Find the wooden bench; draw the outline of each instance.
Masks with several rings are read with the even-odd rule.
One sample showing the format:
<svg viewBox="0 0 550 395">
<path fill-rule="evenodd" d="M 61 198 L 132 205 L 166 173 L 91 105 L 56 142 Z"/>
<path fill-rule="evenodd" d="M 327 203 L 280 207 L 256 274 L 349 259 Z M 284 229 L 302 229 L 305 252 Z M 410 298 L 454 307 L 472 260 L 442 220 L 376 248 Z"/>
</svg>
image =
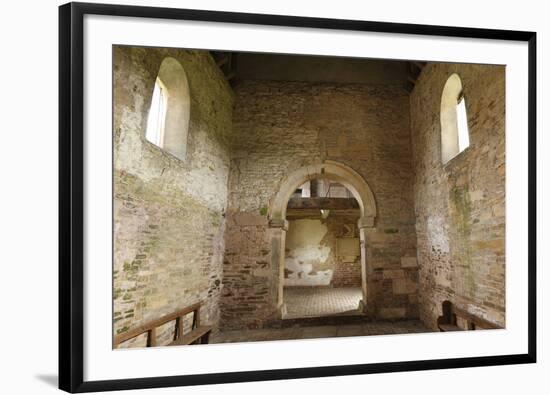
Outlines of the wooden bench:
<svg viewBox="0 0 550 395">
<path fill-rule="evenodd" d="M 171 321 L 175 320 L 175 328 L 173 341 L 169 345 L 207 344 L 212 328 L 210 325 L 200 325 L 200 302 L 139 326 L 119 335 L 115 336 L 113 342 L 113 347 L 116 348 L 122 343 L 147 332 L 147 347 L 153 347 L 157 346 L 156 335 L 156 331 L 157 327 L 161 326 Z M 193 313 L 193 319 L 190 333 L 184 334 L 184 320 L 186 315 Z"/>
<path fill-rule="evenodd" d="M 443 332 L 468 330 L 485 329 L 502 329 L 501 327 L 480 317 L 478 317 L 466 311 L 455 306 L 448 300 L 442 303 L 442 309 L 443 315 L 437 318 L 437 323 L 439 330 Z M 457 317 L 459 317 L 465 321 L 467 329 L 457 326 Z"/>
</svg>

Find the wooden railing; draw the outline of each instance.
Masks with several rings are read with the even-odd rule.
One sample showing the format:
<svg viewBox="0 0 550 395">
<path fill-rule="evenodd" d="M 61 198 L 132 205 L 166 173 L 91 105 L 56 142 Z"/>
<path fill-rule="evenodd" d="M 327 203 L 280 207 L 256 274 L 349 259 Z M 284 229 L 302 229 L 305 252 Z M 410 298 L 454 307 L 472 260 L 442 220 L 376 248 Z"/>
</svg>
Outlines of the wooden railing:
<svg viewBox="0 0 550 395">
<path fill-rule="evenodd" d="M 113 348 L 117 348 L 120 344 L 147 332 L 147 347 L 153 347 L 157 346 L 156 331 L 157 327 L 161 326 L 171 321 L 175 320 L 175 325 L 174 340 L 168 345 L 178 345 L 202 343 L 208 343 L 209 335 L 213 326 L 200 326 L 200 309 L 201 303 L 197 303 L 190 306 L 146 323 L 114 337 L 113 342 Z M 184 334 L 184 320 L 186 315 L 193 313 L 193 319 L 190 333 Z"/>
<path fill-rule="evenodd" d="M 488 329 L 502 329 L 501 327 L 487 320 L 472 314 L 455 306 L 448 300 L 442 303 L 442 309 L 443 315 L 437 318 L 438 328 L 442 331 L 458 331 L 465 330 Z M 467 329 L 462 328 L 457 325 L 457 317 L 459 317 L 465 321 L 465 325 Z"/>
</svg>

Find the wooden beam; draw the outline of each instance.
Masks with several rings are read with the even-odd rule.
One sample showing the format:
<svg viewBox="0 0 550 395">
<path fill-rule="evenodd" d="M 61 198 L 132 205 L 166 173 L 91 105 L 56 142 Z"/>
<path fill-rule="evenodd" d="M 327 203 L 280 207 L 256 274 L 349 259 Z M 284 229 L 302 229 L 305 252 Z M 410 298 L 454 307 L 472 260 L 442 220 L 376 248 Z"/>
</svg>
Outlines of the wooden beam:
<svg viewBox="0 0 550 395">
<path fill-rule="evenodd" d="M 325 198 L 316 197 L 312 198 L 290 198 L 286 209 L 318 209 L 337 210 L 358 209 L 359 205 L 355 198 Z"/>
<path fill-rule="evenodd" d="M 176 326 L 174 336 L 174 341 L 183 336 L 184 324 L 184 316 L 181 316 L 176 318 Z"/>
<path fill-rule="evenodd" d="M 153 328 L 149 329 L 147 337 L 147 347 L 154 347 L 157 345 L 156 336 L 156 327 L 151 327 Z"/>
<path fill-rule="evenodd" d="M 183 336 L 176 341 L 175 341 L 167 345 L 170 346 L 187 345 L 199 342 L 203 344 L 208 343 L 208 338 L 210 333 L 212 329 L 212 326 L 200 326 L 195 329 L 189 333 Z"/>
<path fill-rule="evenodd" d="M 320 219 L 322 218 L 320 209 L 288 209 L 286 213 L 286 217 L 288 220 L 299 219 Z M 359 219 L 361 215 L 360 209 L 350 209 L 346 210 L 330 210 L 330 217 L 341 217 L 354 218 Z"/>
</svg>

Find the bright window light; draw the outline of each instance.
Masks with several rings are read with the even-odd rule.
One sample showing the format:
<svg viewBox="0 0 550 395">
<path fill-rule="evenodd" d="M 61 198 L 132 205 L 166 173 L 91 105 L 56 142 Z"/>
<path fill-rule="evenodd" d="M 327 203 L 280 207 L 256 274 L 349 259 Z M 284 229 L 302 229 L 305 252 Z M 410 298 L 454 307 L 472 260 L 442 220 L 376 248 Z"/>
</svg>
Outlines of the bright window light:
<svg viewBox="0 0 550 395">
<path fill-rule="evenodd" d="M 152 97 L 151 105 L 148 118 L 146 134 L 146 139 L 152 143 L 160 147 L 163 147 L 164 128 L 166 113 L 167 97 L 165 88 L 161 80 L 157 77 L 155 84 Z"/>
<path fill-rule="evenodd" d="M 465 100 L 463 97 L 457 104 L 457 117 L 458 137 L 459 153 L 469 146 L 469 135 L 467 119 Z"/>
<path fill-rule="evenodd" d="M 469 146 L 469 133 L 466 106 L 461 78 L 456 74 L 452 74 L 447 80 L 443 89 L 441 100 L 441 110 L 440 114 L 441 130 L 441 155 L 442 163 L 445 164 L 462 152 Z"/>
</svg>

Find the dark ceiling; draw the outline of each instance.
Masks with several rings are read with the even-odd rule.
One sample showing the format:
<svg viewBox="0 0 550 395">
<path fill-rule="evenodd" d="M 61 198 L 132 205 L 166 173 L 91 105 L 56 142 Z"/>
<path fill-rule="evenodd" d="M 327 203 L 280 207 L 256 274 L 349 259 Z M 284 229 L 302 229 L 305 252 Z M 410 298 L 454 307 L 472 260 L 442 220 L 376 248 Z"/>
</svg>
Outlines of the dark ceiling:
<svg viewBox="0 0 550 395">
<path fill-rule="evenodd" d="M 396 85 L 401 86 L 411 91 L 425 63 L 394 60 L 322 56 L 256 53 L 222 52 L 212 52 L 214 59 L 232 85 L 234 85 L 243 80 L 263 80 L 286 81 L 321 82 Z"/>
</svg>

